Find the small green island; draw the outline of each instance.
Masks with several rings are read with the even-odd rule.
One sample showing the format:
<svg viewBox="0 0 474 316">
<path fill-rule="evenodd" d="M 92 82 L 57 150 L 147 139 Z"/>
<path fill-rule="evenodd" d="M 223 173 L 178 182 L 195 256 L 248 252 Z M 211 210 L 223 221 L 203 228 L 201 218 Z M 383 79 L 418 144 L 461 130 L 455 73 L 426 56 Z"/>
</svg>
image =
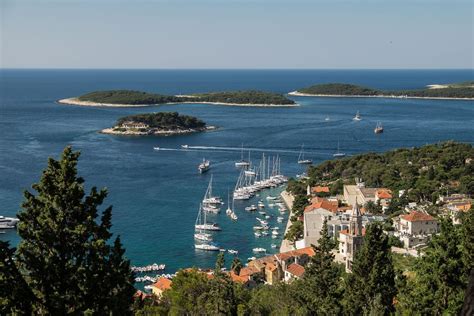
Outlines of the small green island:
<svg viewBox="0 0 474 316">
<path fill-rule="evenodd" d="M 108 91 L 98 91 L 85 94 L 78 97 L 59 100 L 58 103 L 87 106 L 100 106 L 123 107 L 147 106 L 164 104 L 185 103 L 201 103 L 222 105 L 245 106 L 260 106 L 277 107 L 282 106 L 286 107 L 291 106 L 297 106 L 294 101 L 280 94 L 262 91 L 251 90 L 241 91 L 217 92 L 193 94 L 187 95 L 166 95 L 130 90 L 110 90 Z"/>
<path fill-rule="evenodd" d="M 101 133 L 107 134 L 120 135 L 141 136 L 148 135 L 167 136 L 207 131 L 215 129 L 217 128 L 213 126 L 209 126 L 203 121 L 195 117 L 186 115 L 181 115 L 176 112 L 160 112 L 156 113 L 151 113 L 131 115 L 119 118 L 113 127 L 102 130 Z"/>
<path fill-rule="evenodd" d="M 465 82 L 448 84 L 438 84 L 428 85 L 426 89 L 408 90 L 399 90 L 395 91 L 385 90 L 380 90 L 357 85 L 341 83 L 335 83 L 319 84 L 297 90 L 289 93 L 289 95 L 300 96 L 342 97 L 370 97 L 393 98 L 414 98 L 443 99 L 470 100 L 474 99 L 474 81 L 469 81 Z"/>
</svg>

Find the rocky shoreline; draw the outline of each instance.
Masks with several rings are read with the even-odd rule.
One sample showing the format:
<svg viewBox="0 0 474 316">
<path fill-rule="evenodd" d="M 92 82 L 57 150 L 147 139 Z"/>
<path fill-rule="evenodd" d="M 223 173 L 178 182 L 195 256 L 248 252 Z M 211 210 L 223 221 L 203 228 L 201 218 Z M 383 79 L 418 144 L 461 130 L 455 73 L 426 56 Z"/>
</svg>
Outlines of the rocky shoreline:
<svg viewBox="0 0 474 316">
<path fill-rule="evenodd" d="M 151 128 L 144 130 L 146 131 L 134 129 L 126 129 L 115 126 L 115 127 L 104 129 L 99 132 L 105 134 L 127 136 L 168 136 L 181 135 L 193 133 L 212 131 L 218 128 L 215 126 L 208 126 L 203 128 L 195 129 L 187 129 L 169 130 L 165 130 L 157 128 Z"/>
</svg>

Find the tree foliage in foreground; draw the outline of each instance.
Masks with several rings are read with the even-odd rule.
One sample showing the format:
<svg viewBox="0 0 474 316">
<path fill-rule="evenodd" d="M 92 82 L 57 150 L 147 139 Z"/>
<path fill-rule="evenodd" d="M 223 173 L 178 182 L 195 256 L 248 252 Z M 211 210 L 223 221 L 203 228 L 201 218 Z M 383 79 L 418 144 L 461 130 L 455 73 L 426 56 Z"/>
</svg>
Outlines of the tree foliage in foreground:
<svg viewBox="0 0 474 316">
<path fill-rule="evenodd" d="M 26 191 L 19 218 L 18 231 L 21 240 L 13 260 L 11 252 L 8 256 L 7 261 L 19 284 L 25 283 L 31 295 L 24 296 L 19 294 L 12 300 L 22 300 L 25 304 L 30 303 L 35 314 L 51 314 L 55 315 L 76 314 L 87 312 L 98 314 L 127 314 L 135 291 L 133 285 L 133 274 L 130 269 L 129 261 L 124 258 L 124 250 L 118 237 L 110 245 L 111 233 L 111 207 L 105 208 L 99 220 L 99 207 L 107 196 L 106 189 L 98 191 L 94 186 L 86 197 L 84 190 L 84 180 L 77 175 L 77 165 L 79 154 L 68 147 L 64 151 L 59 161 L 50 158 L 39 182 L 33 185 L 36 195 Z"/>
</svg>

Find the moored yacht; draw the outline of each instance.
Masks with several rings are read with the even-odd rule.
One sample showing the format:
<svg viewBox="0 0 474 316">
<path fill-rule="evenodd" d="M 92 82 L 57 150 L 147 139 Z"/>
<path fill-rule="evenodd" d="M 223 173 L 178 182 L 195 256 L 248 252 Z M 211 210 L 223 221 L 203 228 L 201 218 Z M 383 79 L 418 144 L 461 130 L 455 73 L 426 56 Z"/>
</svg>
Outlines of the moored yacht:
<svg viewBox="0 0 474 316">
<path fill-rule="evenodd" d="M 19 219 L 17 218 L 10 217 L 0 216 L 0 229 L 4 229 L 15 228 L 17 224 L 19 221 Z"/>
<path fill-rule="evenodd" d="M 211 244 L 195 244 L 195 248 L 200 250 L 213 251 L 220 251 L 220 248 L 218 246 Z"/>
</svg>

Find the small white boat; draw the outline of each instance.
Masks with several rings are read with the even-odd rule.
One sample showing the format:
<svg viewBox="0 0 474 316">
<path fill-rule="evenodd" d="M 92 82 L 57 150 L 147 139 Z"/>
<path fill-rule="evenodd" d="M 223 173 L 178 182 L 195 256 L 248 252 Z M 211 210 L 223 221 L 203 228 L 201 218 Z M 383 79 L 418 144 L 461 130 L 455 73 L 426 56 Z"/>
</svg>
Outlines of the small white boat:
<svg viewBox="0 0 474 316">
<path fill-rule="evenodd" d="M 271 196 L 267 196 L 266 199 L 269 200 L 276 200 L 277 198 L 278 197 Z"/>
<path fill-rule="evenodd" d="M 153 147 L 153 149 L 159 151 L 160 149 L 160 147 Z"/>
<path fill-rule="evenodd" d="M 383 133 L 384 129 L 381 122 L 378 122 L 374 130 L 375 135 L 376 134 L 380 134 Z"/>
<path fill-rule="evenodd" d="M 355 121 L 361 121 L 361 117 L 359 113 L 359 112 L 358 110 L 354 118 L 352 119 Z"/>
<path fill-rule="evenodd" d="M 226 249 L 222 248 L 220 248 L 219 251 L 222 252 L 226 252 Z"/>
<path fill-rule="evenodd" d="M 254 205 L 249 205 L 251 206 L 245 207 L 246 212 L 247 211 L 256 211 L 257 209 L 258 208 Z"/>
<path fill-rule="evenodd" d="M 325 121 L 330 121 L 330 119 L 331 118 L 327 117 L 326 116 Z"/>
<path fill-rule="evenodd" d="M 228 252 L 232 254 L 238 254 L 238 251 L 236 250 L 229 249 Z"/>
<path fill-rule="evenodd" d="M 277 245 L 275 244 L 271 244 L 271 248 L 275 249 L 276 247 L 277 249 Z"/>
<path fill-rule="evenodd" d="M 255 237 L 260 237 L 263 235 L 261 234 L 262 233 L 256 232 L 254 233 Z"/>
<path fill-rule="evenodd" d="M 190 148 L 189 147 L 186 143 L 185 145 L 181 145 L 181 148 L 186 149 Z"/>
<path fill-rule="evenodd" d="M 267 213 L 264 211 L 259 211 L 259 214 L 264 215 Z"/>
<path fill-rule="evenodd" d="M 269 234 L 269 232 L 268 231 L 264 231 L 260 234 L 262 234 L 262 236 L 268 236 Z"/>
<path fill-rule="evenodd" d="M 278 230 L 281 228 L 274 226 L 276 227 L 272 227 L 271 230 Z"/>
<path fill-rule="evenodd" d="M 261 226 L 254 226 L 253 229 L 256 230 L 263 230 L 263 227 Z"/>
<path fill-rule="evenodd" d="M 265 215 L 265 219 L 270 219 L 272 217 L 269 215 Z"/>
<path fill-rule="evenodd" d="M 238 220 L 238 217 L 237 216 L 233 211 L 230 216 L 233 221 L 234 219 L 234 221 Z"/>
<path fill-rule="evenodd" d="M 272 235 L 278 236 L 279 234 L 279 232 L 275 230 L 273 230 L 272 233 Z"/>
<path fill-rule="evenodd" d="M 195 249 L 210 251 L 220 251 L 220 248 L 214 245 L 210 244 L 195 244 Z"/>
<path fill-rule="evenodd" d="M 256 259 L 256 257 L 250 257 L 246 259 L 249 261 L 257 260 Z"/>
<path fill-rule="evenodd" d="M 276 235 L 272 235 L 272 239 L 277 239 L 279 237 Z"/>
<path fill-rule="evenodd" d="M 266 249 L 264 248 L 253 248 L 252 251 L 256 253 L 259 253 L 266 252 Z"/>
<path fill-rule="evenodd" d="M 284 219 L 284 217 L 277 217 L 277 222 L 282 223 Z"/>
<path fill-rule="evenodd" d="M 212 241 L 212 235 L 207 233 L 195 233 L 194 236 L 195 239 L 203 241 Z"/>
</svg>

